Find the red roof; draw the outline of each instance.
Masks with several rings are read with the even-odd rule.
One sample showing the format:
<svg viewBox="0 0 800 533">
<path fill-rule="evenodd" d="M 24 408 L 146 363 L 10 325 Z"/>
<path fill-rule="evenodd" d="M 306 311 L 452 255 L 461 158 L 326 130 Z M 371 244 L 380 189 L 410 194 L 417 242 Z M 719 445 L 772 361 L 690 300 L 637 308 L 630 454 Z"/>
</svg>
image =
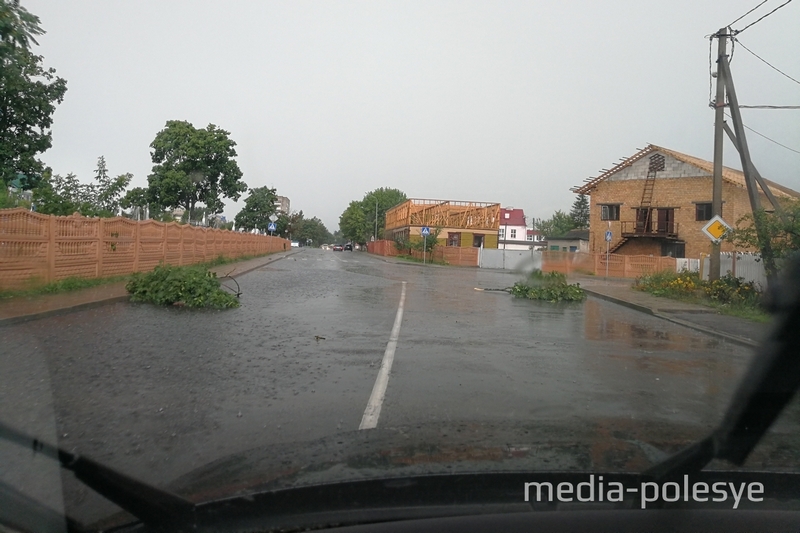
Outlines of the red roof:
<svg viewBox="0 0 800 533">
<path fill-rule="evenodd" d="M 526 226 L 524 211 L 523 209 L 511 209 L 501 208 L 500 213 L 500 225 L 502 226 L 506 225 L 511 226 Z"/>
<path fill-rule="evenodd" d="M 540 232 L 537 230 L 531 229 L 527 229 L 526 234 L 527 235 L 540 235 Z"/>
</svg>

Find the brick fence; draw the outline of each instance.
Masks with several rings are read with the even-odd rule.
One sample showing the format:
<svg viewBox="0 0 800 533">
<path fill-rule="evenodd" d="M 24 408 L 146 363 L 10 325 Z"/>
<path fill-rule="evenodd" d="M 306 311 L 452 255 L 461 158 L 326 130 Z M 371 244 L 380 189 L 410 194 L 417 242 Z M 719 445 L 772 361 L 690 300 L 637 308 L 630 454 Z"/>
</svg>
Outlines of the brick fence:
<svg viewBox="0 0 800 533">
<path fill-rule="evenodd" d="M 478 267 L 478 255 L 479 249 L 472 247 L 436 246 L 432 253 L 426 254 L 426 259 L 430 261 L 444 263 L 455 266 L 463 266 Z M 368 243 L 367 248 L 368 252 L 384 256 L 397 256 L 399 253 L 393 241 L 385 240 L 380 240 Z M 423 260 L 423 255 L 421 251 L 411 250 L 411 256 L 419 260 Z"/>
<path fill-rule="evenodd" d="M 290 242 L 281 238 L 153 221 L 134 221 L 123 217 L 109 218 L 91 218 L 75 215 L 66 217 L 36 214 L 23 209 L 0 210 L 0 289 L 16 289 L 34 286 L 71 277 L 94 278 L 129 274 L 133 272 L 150 270 L 162 262 L 176 266 L 210 261 L 221 255 L 232 258 L 248 255 L 260 255 L 289 249 Z"/>
<path fill-rule="evenodd" d="M 676 272 L 676 259 L 671 257 L 664 257 L 644 255 L 634 255 L 610 254 L 607 261 L 606 254 L 597 253 L 562 252 L 546 251 L 542 253 L 542 272 L 558 271 L 565 274 L 578 273 L 593 274 L 599 276 L 606 276 L 606 261 L 608 265 L 608 277 L 633 278 L 646 274 L 667 270 Z"/>
</svg>

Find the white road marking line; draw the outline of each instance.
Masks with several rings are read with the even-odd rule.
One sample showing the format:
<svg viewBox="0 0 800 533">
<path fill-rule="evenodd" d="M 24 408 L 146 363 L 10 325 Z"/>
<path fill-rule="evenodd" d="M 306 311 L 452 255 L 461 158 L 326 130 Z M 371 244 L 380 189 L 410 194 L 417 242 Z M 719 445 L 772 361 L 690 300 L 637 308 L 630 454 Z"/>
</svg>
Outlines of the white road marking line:
<svg viewBox="0 0 800 533">
<path fill-rule="evenodd" d="M 406 295 L 406 282 L 402 281 L 402 286 L 400 300 L 394 323 L 377 378 L 368 403 L 362 418 L 359 430 L 376 428 L 388 384 L 389 377 L 397 345 L 404 309 L 404 303 Z"/>
</svg>

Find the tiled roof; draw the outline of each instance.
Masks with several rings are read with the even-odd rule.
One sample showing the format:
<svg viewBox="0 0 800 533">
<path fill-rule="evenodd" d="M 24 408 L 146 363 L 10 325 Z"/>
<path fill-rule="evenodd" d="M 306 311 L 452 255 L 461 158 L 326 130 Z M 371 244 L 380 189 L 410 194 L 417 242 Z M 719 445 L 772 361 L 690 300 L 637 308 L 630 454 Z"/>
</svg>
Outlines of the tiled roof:
<svg viewBox="0 0 800 533">
<path fill-rule="evenodd" d="M 654 145 L 650 144 L 635 154 L 594 178 L 588 179 L 585 184 L 573 187 L 572 191 L 579 194 L 586 194 L 600 182 L 605 180 L 617 172 L 654 152 L 660 152 L 671 156 L 678 160 L 696 167 L 709 174 L 713 174 L 713 163 L 699 158 Z M 723 166 L 722 177 L 724 181 L 746 188 L 745 178 L 743 172 L 732 168 Z M 800 193 L 771 181 L 764 179 L 776 197 L 800 197 Z"/>
<path fill-rule="evenodd" d="M 500 225 L 519 226 L 526 226 L 524 211 L 523 209 L 513 209 L 501 208 L 500 217 Z"/>
</svg>

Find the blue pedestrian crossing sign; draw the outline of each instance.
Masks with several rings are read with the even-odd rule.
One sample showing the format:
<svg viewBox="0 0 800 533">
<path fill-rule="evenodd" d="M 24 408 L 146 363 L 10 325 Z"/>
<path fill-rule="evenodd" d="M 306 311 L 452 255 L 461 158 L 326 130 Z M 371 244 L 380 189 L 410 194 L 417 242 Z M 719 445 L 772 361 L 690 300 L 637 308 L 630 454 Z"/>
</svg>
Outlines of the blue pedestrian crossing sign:
<svg viewBox="0 0 800 533">
<path fill-rule="evenodd" d="M 276 231 L 276 225 L 274 222 L 270 222 L 268 226 L 268 231 L 272 232 Z"/>
<path fill-rule="evenodd" d="M 421 232 L 420 232 L 422 236 L 429 236 L 430 234 L 430 228 L 426 226 L 424 226 L 421 228 Z"/>
<path fill-rule="evenodd" d="M 611 230 L 607 230 L 605 233 L 605 241 L 610 242 L 612 239 L 612 234 Z"/>
</svg>

